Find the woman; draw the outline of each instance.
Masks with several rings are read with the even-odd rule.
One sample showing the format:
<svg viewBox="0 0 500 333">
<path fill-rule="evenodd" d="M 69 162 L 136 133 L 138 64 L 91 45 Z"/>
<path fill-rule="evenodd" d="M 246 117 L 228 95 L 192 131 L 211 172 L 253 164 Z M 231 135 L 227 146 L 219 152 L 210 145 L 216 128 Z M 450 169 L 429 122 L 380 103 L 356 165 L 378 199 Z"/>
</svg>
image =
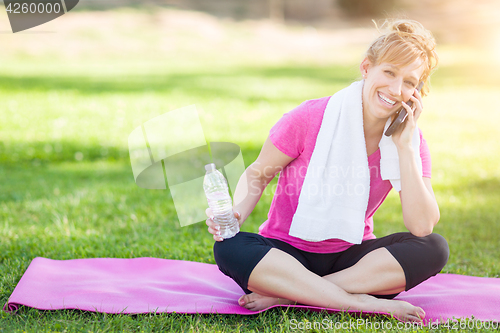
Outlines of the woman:
<svg viewBox="0 0 500 333">
<path fill-rule="evenodd" d="M 220 270 L 235 280 L 246 293 L 238 301 L 241 306 L 257 311 L 275 304 L 291 304 L 298 303 L 321 307 L 364 311 L 387 312 L 405 321 L 420 321 L 425 315 L 424 310 L 402 301 L 392 300 L 401 291 L 408 290 L 442 270 L 448 259 L 449 253 L 447 242 L 439 235 L 431 233 L 439 218 L 439 210 L 430 181 L 430 156 L 428 147 L 416 125 L 423 109 L 421 94 L 415 89 L 420 82 L 425 82 L 422 95 L 427 92 L 429 77 L 437 62 L 433 36 L 417 22 L 408 20 L 389 22 L 389 31 L 375 40 L 369 48 L 360 66 L 363 79 L 331 97 L 307 101 L 287 114 L 272 128 L 257 160 L 245 170 L 234 194 L 234 212 L 241 225 L 251 213 L 268 183 L 281 171 L 275 195 L 266 221 L 259 229 L 259 234 L 240 232 L 235 237 L 223 240 L 208 208 L 206 224 L 215 241 L 214 255 Z M 339 192 L 336 184 L 331 184 L 334 192 L 338 192 L 337 201 L 345 201 L 345 206 L 354 205 L 353 216 L 362 208 L 361 229 L 351 226 L 351 220 L 337 225 L 339 237 L 321 236 L 302 237 L 300 231 L 307 233 L 314 228 L 328 232 L 335 226 L 317 227 L 315 217 L 324 210 L 329 214 L 332 204 L 326 192 L 313 193 L 311 185 L 314 180 L 313 163 L 343 163 L 341 154 L 362 156 L 358 163 L 351 166 L 367 169 L 368 174 L 358 176 L 347 167 L 337 169 L 336 182 L 345 183 Z M 381 154 L 384 131 L 401 105 L 408 112 L 407 118 L 391 137 L 399 170 L 399 189 L 404 223 L 409 232 L 395 234 L 376 239 L 373 233 L 373 215 L 396 182 L 381 179 L 385 167 L 381 163 Z M 360 118 L 350 125 L 341 117 L 355 117 L 358 113 Z M 361 136 L 362 150 L 349 147 L 360 138 L 355 135 Z M 359 98 L 359 113 L 354 102 L 352 107 L 344 106 Z M 319 185 L 332 182 L 331 178 L 320 178 Z M 346 179 L 360 182 L 350 188 Z M 331 215 L 333 220 L 343 213 L 342 209 Z M 328 147 L 332 141 L 328 153 L 320 152 L 323 146 Z M 332 139 L 323 140 L 329 132 Z M 336 121 L 335 127 L 326 118 Z M 404 101 L 412 101 L 412 108 Z M 334 162 L 323 162 L 331 158 Z M 359 134 L 354 133 L 359 126 Z"/>
</svg>

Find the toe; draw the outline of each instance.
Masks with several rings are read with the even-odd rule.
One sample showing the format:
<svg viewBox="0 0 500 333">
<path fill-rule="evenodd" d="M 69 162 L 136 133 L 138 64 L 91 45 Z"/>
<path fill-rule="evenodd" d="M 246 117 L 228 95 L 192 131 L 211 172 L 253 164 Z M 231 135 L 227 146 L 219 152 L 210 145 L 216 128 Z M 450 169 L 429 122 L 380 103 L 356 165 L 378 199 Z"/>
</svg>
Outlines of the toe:
<svg viewBox="0 0 500 333">
<path fill-rule="evenodd" d="M 249 310 L 253 311 L 257 311 L 256 306 L 257 308 L 257 305 L 253 303 L 249 303 L 244 306 L 244 307 Z"/>
<path fill-rule="evenodd" d="M 422 319 L 420 317 L 412 315 L 409 315 L 407 316 L 405 321 L 413 322 L 417 323 L 422 322 Z"/>
</svg>

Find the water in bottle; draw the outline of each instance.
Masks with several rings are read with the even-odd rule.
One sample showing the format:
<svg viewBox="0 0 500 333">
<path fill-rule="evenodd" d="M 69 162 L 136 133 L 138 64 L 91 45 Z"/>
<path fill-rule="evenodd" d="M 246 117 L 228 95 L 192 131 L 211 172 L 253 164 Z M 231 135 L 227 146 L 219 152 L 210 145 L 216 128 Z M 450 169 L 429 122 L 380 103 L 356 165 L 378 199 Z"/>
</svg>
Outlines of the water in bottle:
<svg viewBox="0 0 500 333">
<path fill-rule="evenodd" d="M 212 163 L 205 166 L 206 172 L 203 185 L 205 193 L 207 198 L 208 204 L 211 209 L 214 216 L 214 221 L 220 225 L 220 231 L 221 237 L 225 239 L 230 238 L 237 234 L 239 231 L 239 225 L 238 221 L 234 216 L 232 208 L 232 201 L 229 195 L 227 182 L 223 175 L 217 170 L 215 164 Z"/>
</svg>

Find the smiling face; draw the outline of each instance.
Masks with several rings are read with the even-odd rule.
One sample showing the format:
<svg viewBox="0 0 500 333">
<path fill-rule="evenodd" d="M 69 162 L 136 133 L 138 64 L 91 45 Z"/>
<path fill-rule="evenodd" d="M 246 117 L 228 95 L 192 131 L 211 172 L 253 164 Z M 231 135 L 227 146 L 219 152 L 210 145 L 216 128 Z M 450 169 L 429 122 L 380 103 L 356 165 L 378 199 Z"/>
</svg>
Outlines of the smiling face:
<svg viewBox="0 0 500 333">
<path fill-rule="evenodd" d="M 423 61 L 418 59 L 406 66 L 399 66 L 395 64 L 387 63 L 382 63 L 378 65 L 374 65 L 366 58 L 361 64 L 360 68 L 365 80 L 363 91 L 363 111 L 365 118 L 384 122 L 390 117 L 402 106 L 401 101 L 408 101 L 414 92 L 424 71 Z"/>
</svg>

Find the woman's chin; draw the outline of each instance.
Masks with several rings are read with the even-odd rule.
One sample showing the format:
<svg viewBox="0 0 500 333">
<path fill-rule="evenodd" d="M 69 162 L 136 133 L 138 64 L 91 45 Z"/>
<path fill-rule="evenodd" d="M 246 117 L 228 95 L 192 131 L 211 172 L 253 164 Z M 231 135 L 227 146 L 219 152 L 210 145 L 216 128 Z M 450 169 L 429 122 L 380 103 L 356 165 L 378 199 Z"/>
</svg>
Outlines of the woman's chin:
<svg viewBox="0 0 500 333">
<path fill-rule="evenodd" d="M 393 116 L 394 118 L 395 112 L 391 111 L 392 112 L 385 111 L 384 112 L 380 112 L 376 114 L 376 116 L 378 119 L 387 121 L 387 119 L 391 118 L 392 120 Z"/>
</svg>

